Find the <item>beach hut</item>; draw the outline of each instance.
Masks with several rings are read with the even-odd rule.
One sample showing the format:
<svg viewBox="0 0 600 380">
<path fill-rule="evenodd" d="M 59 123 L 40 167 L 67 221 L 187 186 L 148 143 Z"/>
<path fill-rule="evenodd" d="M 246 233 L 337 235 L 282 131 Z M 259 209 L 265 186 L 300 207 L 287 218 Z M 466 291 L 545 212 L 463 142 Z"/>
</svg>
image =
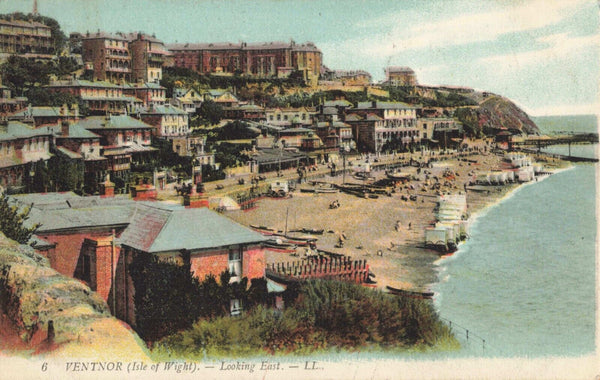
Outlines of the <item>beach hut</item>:
<svg viewBox="0 0 600 380">
<path fill-rule="evenodd" d="M 209 197 L 209 208 L 221 210 L 225 211 L 240 210 L 239 204 L 229 197 L 225 196 L 221 197 Z"/>
<path fill-rule="evenodd" d="M 490 177 L 489 173 L 480 173 L 482 174 L 478 174 L 475 180 L 476 184 L 481 185 L 489 185 L 491 184 Z"/>
</svg>

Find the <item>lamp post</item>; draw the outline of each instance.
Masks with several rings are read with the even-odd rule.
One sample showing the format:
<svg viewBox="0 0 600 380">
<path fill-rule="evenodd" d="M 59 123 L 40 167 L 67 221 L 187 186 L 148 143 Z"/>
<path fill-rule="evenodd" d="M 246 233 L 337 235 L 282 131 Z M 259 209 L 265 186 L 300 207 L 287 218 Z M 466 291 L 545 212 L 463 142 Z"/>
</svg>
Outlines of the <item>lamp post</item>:
<svg viewBox="0 0 600 380">
<path fill-rule="evenodd" d="M 30 187 L 29 192 L 31 193 L 35 191 L 33 191 L 34 185 L 35 167 L 35 162 L 32 162 L 31 165 L 29 173 L 29 185 Z"/>
<path fill-rule="evenodd" d="M 345 182 L 346 168 L 346 155 L 350 150 L 350 149 L 348 145 L 344 145 L 341 150 L 342 155 L 343 159 L 343 180 L 342 184 L 346 183 Z"/>
</svg>

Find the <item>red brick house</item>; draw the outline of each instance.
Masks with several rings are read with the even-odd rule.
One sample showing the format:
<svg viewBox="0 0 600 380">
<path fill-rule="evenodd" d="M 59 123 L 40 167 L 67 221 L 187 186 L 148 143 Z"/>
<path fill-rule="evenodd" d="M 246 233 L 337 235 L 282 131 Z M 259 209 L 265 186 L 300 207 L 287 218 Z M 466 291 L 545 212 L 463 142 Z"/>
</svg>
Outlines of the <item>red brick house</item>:
<svg viewBox="0 0 600 380">
<path fill-rule="evenodd" d="M 137 202 L 123 196 L 108 197 L 98 196 L 82 197 L 72 193 L 47 193 L 43 194 L 25 194 L 12 197 L 21 206 L 32 206 L 28 223 L 43 223 L 32 240 L 40 247 L 36 250 L 49 259 L 51 267 L 60 273 L 83 281 L 106 300 L 114 315 L 131 324 L 135 324 L 134 289 L 128 268 L 135 254 L 155 254 L 162 260 L 175 263 L 181 262 L 180 252 L 184 249 L 190 253 L 191 267 L 194 275 L 202 279 L 210 273 L 217 277 L 226 269 L 232 273 L 232 281 L 239 281 L 243 276 L 249 279 L 265 277 L 266 260 L 262 242 L 266 239 L 262 235 L 206 208 L 187 208 L 155 202 Z"/>
<path fill-rule="evenodd" d="M 134 255 L 145 254 L 157 255 L 161 260 L 182 264 L 180 254 L 183 249 L 190 253 L 192 273 L 201 280 L 207 275 L 212 274 L 216 276 L 228 269 L 231 274 L 231 281 L 239 281 L 243 277 L 250 279 L 264 277 L 266 264 L 265 254 L 262 245 L 265 237 L 206 208 L 175 209 L 153 204 L 138 204 L 129 225 L 120 238 L 121 252 L 116 271 L 116 283 L 126 284 L 117 291 L 116 300 L 116 316 L 130 324 L 135 325 L 134 294 L 134 287 L 126 268 L 132 262 Z"/>
</svg>

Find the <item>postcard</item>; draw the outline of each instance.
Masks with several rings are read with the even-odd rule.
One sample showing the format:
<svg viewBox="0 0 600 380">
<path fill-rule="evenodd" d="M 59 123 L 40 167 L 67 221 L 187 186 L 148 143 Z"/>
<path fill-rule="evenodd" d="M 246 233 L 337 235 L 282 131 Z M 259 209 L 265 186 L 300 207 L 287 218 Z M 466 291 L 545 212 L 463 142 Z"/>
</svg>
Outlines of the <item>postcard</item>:
<svg viewBox="0 0 600 380">
<path fill-rule="evenodd" d="M 451 1 L 143 0 L 5 0 L 0 2 L 0 358 L 3 378 L 72 378 L 451 379 L 455 378 L 592 379 L 600 376 L 597 346 L 597 217 L 599 74 L 600 49 L 598 3 L 591 0 L 553 1 Z"/>
</svg>

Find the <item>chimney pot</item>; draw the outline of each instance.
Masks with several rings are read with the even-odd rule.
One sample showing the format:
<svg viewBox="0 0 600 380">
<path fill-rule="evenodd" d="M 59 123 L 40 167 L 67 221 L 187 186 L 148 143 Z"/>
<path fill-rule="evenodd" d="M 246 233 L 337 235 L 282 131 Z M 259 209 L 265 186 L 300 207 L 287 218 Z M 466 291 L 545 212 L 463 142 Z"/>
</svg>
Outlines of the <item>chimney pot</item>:
<svg viewBox="0 0 600 380">
<path fill-rule="evenodd" d="M 69 136 L 69 131 L 70 125 L 68 121 L 67 120 L 63 120 L 61 123 L 61 134 L 64 138 L 65 137 Z"/>
</svg>

